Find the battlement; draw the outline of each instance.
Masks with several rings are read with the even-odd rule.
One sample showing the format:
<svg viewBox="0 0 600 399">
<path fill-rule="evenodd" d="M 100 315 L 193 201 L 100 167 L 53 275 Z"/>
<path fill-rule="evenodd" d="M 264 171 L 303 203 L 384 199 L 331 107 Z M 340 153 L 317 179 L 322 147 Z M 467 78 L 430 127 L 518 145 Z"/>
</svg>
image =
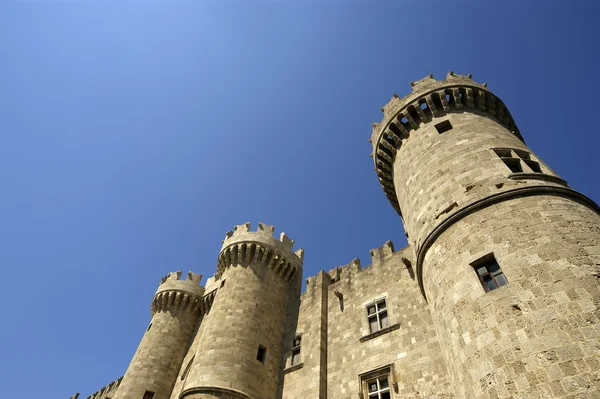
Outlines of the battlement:
<svg viewBox="0 0 600 399">
<path fill-rule="evenodd" d="M 123 378 L 123 376 L 116 380 L 111 382 L 96 392 L 86 398 L 87 399 L 102 399 L 106 398 L 107 395 L 112 394 L 111 397 L 113 396 L 120 384 Z M 73 399 L 77 399 L 77 395 L 76 397 Z"/>
<path fill-rule="evenodd" d="M 197 274 L 190 271 L 187 274 L 185 279 L 181 280 L 182 271 L 181 270 L 174 272 L 170 272 L 162 278 L 156 293 L 164 291 L 171 290 L 186 291 L 191 294 L 202 295 L 204 288 L 200 284 L 202 278 L 202 274 Z"/>
<path fill-rule="evenodd" d="M 292 281 L 301 272 L 304 254 L 303 248 L 293 252 L 294 241 L 288 237 L 286 233 L 282 232 L 277 240 L 274 236 L 274 226 L 259 222 L 257 231 L 250 231 L 250 222 L 235 226 L 233 231 L 227 231 L 218 260 L 217 273 L 219 277 L 231 264 L 239 264 L 246 265 L 259 263 L 273 269 L 285 279 Z"/>
<path fill-rule="evenodd" d="M 376 267 L 382 264 L 391 256 L 395 253 L 394 246 L 391 240 L 389 240 L 381 246 L 370 250 L 371 258 L 371 264 L 364 268 L 361 267 L 361 262 L 359 258 L 355 258 L 347 264 L 340 266 L 338 266 L 326 272 L 330 279 L 330 283 L 334 283 L 343 279 L 352 274 L 356 274 L 371 267 Z M 308 286 L 314 283 L 316 276 L 306 278 L 306 285 Z M 411 263 L 403 258 L 401 258 L 407 269 L 410 269 L 406 262 Z M 404 250 L 409 247 L 404 247 L 397 252 Z M 409 270 L 409 272 L 412 279 L 412 270 Z"/>
<path fill-rule="evenodd" d="M 380 183 L 388 199 L 396 211 L 401 214 L 393 183 L 393 166 L 396 154 L 400 148 L 403 140 L 407 139 L 412 131 L 418 129 L 421 124 L 429 122 L 435 117 L 441 117 L 451 112 L 468 112 L 477 113 L 493 119 L 497 121 L 522 140 L 520 133 L 510 113 L 502 101 L 487 89 L 487 83 L 480 84 L 473 81 L 470 75 L 459 75 L 450 70 L 445 80 L 437 81 L 431 74 L 417 81 L 411 82 L 412 92 L 401 98 L 395 93 L 388 103 L 381 108 L 384 117 L 380 123 L 373 123 L 370 141 L 373 147 L 372 155 Z"/>
<path fill-rule="evenodd" d="M 186 279 L 181 280 L 182 271 L 180 270 L 175 272 L 171 272 L 162 278 L 153 300 L 151 308 L 153 314 L 160 311 L 175 310 L 181 309 L 194 313 L 199 309 L 202 296 L 205 290 L 200 284 L 202 275 L 194 273 L 190 271 L 187 274 Z"/>
<path fill-rule="evenodd" d="M 381 264 L 383 261 L 394 253 L 394 246 L 391 240 L 387 240 L 385 244 L 380 247 L 369 250 L 372 258 L 372 265 Z"/>
</svg>

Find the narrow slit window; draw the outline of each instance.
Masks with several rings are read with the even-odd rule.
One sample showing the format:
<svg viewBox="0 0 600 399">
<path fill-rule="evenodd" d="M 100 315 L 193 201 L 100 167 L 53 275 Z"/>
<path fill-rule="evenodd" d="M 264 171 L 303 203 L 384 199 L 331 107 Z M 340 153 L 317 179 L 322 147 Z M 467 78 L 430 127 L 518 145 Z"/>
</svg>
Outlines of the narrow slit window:
<svg viewBox="0 0 600 399">
<path fill-rule="evenodd" d="M 453 128 L 449 120 L 445 120 L 445 121 L 439 123 L 435 125 L 435 127 L 440 134 L 450 130 Z"/>
<path fill-rule="evenodd" d="M 149 331 L 151 329 L 152 325 L 152 324 L 151 322 L 148 326 L 146 331 Z"/>
<path fill-rule="evenodd" d="M 259 345 L 257 353 L 257 360 L 258 360 L 263 363 L 265 363 L 266 357 L 266 349 L 264 346 L 260 345 Z"/>
<path fill-rule="evenodd" d="M 194 355 L 191 360 L 188 363 L 184 371 L 181 376 L 181 380 L 184 380 L 187 376 L 188 375 L 192 364 L 195 357 Z"/>
<path fill-rule="evenodd" d="M 493 254 L 491 254 L 472 264 L 482 285 L 486 292 L 491 291 L 508 284 L 506 277 L 500 267 Z"/>
<path fill-rule="evenodd" d="M 384 299 L 374 304 L 367 306 L 367 312 L 369 327 L 371 333 L 376 332 L 385 328 L 389 327 L 389 322 L 386 303 Z"/>
</svg>

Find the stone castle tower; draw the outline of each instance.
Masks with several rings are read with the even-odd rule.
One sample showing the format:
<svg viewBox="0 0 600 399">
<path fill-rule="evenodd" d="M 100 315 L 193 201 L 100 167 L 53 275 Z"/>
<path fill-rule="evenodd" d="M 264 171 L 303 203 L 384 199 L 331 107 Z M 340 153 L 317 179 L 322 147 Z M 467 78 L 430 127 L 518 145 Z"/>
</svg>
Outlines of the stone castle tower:
<svg viewBox="0 0 600 399">
<path fill-rule="evenodd" d="M 385 194 L 402 219 L 409 246 L 396 251 L 390 241 L 371 251 L 371 265 L 362 268 L 359 259 L 306 279 L 306 291 L 301 294 L 303 250 L 293 252 L 293 242 L 284 233 L 276 240 L 273 227 L 261 223 L 254 232 L 247 223 L 226 234 L 218 259 L 217 274 L 201 288 L 199 275 L 189 273 L 186 280 L 179 280 L 181 271 L 164 277 L 151 304 L 152 319 L 124 376 L 91 395 L 89 399 L 246 399 L 533 398 L 600 398 L 600 209 L 592 200 L 573 190 L 526 146 L 506 106 L 483 85 L 451 72 L 441 82 L 430 76 L 411 84 L 413 91 L 403 99 L 395 95 L 383 108 L 383 122 L 374 124 L 371 140 L 376 171 Z"/>
</svg>

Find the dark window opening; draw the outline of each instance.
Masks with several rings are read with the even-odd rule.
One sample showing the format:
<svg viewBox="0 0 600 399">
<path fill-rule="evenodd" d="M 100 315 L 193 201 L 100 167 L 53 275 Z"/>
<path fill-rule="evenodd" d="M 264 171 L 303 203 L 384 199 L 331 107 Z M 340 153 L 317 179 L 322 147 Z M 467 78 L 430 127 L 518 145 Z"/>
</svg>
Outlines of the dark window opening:
<svg viewBox="0 0 600 399">
<path fill-rule="evenodd" d="M 445 121 L 439 123 L 435 125 L 435 127 L 440 134 L 450 130 L 453 128 L 449 120 L 445 120 Z"/>
<path fill-rule="evenodd" d="M 525 160 L 529 160 L 530 159 L 530 155 L 528 152 L 520 150 L 515 149 L 513 150 L 521 159 Z"/>
<path fill-rule="evenodd" d="M 518 173 L 523 172 L 522 166 L 520 161 L 519 159 L 511 158 L 502 158 L 503 161 L 510 170 L 514 173 Z"/>
<path fill-rule="evenodd" d="M 259 346 L 257 354 L 257 360 L 258 360 L 263 363 L 265 363 L 266 357 L 266 349 L 264 346 L 260 345 Z"/>
<path fill-rule="evenodd" d="M 389 323 L 386 303 L 384 299 L 372 305 L 367 306 L 367 313 L 370 331 L 371 333 L 376 332 L 385 328 L 389 327 Z"/>
<path fill-rule="evenodd" d="M 538 173 L 542 173 L 542 171 L 539 163 L 531 160 L 524 160 L 524 161 L 529 167 L 533 172 Z"/>
<path fill-rule="evenodd" d="M 155 393 L 151 391 L 146 391 L 144 394 L 142 399 L 153 399 Z"/>
<path fill-rule="evenodd" d="M 494 152 L 501 158 L 507 157 L 508 158 L 512 157 L 511 150 L 509 149 L 493 149 Z"/>
<path fill-rule="evenodd" d="M 529 152 L 522 150 L 506 148 L 496 148 L 492 149 L 498 157 L 500 157 L 507 167 L 514 173 L 519 173 L 524 172 L 522 162 L 524 162 L 531 171 L 535 173 L 543 173 L 540 163 L 534 159 Z M 524 171 L 529 172 L 529 169 Z"/>
<path fill-rule="evenodd" d="M 151 322 L 148 326 L 146 331 L 149 331 L 151 329 L 152 325 L 152 324 Z"/>
<path fill-rule="evenodd" d="M 223 280 L 220 285 L 220 288 L 223 288 L 225 284 L 225 280 Z"/>
<path fill-rule="evenodd" d="M 292 349 L 292 353 L 291 364 L 292 366 L 296 365 L 300 363 L 300 354 L 301 338 L 300 336 L 296 336 L 293 341 Z"/>
<path fill-rule="evenodd" d="M 472 264 L 482 285 L 487 293 L 502 286 L 508 284 L 508 282 L 504 274 L 494 256 L 491 254 Z"/>
</svg>

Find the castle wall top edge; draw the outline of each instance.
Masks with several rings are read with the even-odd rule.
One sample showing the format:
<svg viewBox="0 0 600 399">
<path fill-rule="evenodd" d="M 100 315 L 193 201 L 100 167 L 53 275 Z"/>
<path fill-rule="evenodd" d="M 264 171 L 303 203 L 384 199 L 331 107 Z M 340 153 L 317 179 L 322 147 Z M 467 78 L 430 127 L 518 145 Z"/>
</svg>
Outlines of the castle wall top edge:
<svg viewBox="0 0 600 399">
<path fill-rule="evenodd" d="M 228 247 L 233 245 L 247 242 L 250 243 L 259 243 L 271 247 L 281 253 L 286 255 L 290 261 L 301 267 L 303 262 L 304 250 L 300 249 L 294 252 L 294 240 L 290 239 L 283 231 L 277 239 L 274 235 L 275 226 L 259 222 L 256 231 L 251 231 L 249 222 L 243 224 L 235 226 L 233 231 L 227 232 L 221 248 L 221 252 Z"/>
<path fill-rule="evenodd" d="M 397 250 L 394 250 L 394 246 L 391 240 L 389 240 L 381 246 L 370 250 L 371 258 L 371 263 L 363 267 L 362 268 L 360 258 L 355 258 L 347 264 L 335 267 L 327 271 L 323 271 L 330 279 L 330 284 L 340 280 L 345 275 L 349 273 L 359 273 L 370 268 L 379 266 L 385 262 L 385 260 L 395 254 L 408 252 L 407 257 L 412 258 L 412 249 L 409 244 Z M 307 286 L 314 282 L 318 274 L 316 275 L 310 276 L 305 279 Z"/>
<path fill-rule="evenodd" d="M 184 279 L 180 279 L 182 272 L 181 270 L 175 272 L 171 272 L 166 276 L 162 278 L 155 295 L 161 292 L 174 290 L 177 291 L 184 291 L 196 296 L 201 296 L 204 292 L 204 287 L 200 285 L 202 275 L 189 271 Z"/>
<path fill-rule="evenodd" d="M 419 80 L 411 82 L 412 91 L 401 98 L 396 94 L 393 95 L 389 102 L 381 108 L 383 115 L 382 121 L 378 123 L 373 123 L 373 129 L 371 137 L 374 147 L 380 133 L 401 109 L 412 104 L 422 96 L 428 93 L 438 91 L 455 86 L 467 86 L 490 92 L 487 88 L 487 83 L 479 84 L 471 79 L 471 74 L 465 75 L 460 75 L 450 71 L 444 80 L 436 80 L 431 74 Z"/>
</svg>

